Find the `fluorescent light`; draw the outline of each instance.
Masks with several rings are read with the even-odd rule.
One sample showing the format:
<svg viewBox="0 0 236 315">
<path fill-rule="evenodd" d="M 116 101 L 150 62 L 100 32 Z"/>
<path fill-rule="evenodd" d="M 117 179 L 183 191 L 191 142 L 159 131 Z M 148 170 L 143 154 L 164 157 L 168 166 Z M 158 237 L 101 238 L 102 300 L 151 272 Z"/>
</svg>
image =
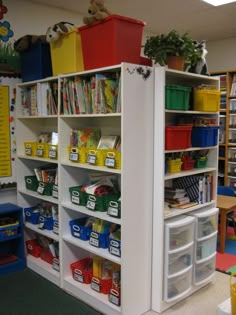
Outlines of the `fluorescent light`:
<svg viewBox="0 0 236 315">
<path fill-rule="evenodd" d="M 230 3 L 235 2 L 236 0 L 201 0 L 208 3 L 214 6 L 218 6 Z"/>
</svg>

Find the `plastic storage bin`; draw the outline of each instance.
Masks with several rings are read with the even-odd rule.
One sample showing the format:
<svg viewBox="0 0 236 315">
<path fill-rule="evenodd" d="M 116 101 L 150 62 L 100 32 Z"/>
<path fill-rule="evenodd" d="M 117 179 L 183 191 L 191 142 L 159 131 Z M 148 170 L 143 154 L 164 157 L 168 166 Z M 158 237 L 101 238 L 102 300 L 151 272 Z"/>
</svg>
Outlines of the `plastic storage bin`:
<svg viewBox="0 0 236 315">
<path fill-rule="evenodd" d="M 90 235 L 89 241 L 90 245 L 100 248 L 108 248 L 109 244 L 109 234 L 111 233 L 99 233 L 92 231 Z"/>
<path fill-rule="evenodd" d="M 74 280 L 82 283 L 89 284 L 91 283 L 93 266 L 92 262 L 93 262 L 92 258 L 88 257 L 84 258 L 75 262 L 70 265 L 71 267 L 72 275 Z"/>
<path fill-rule="evenodd" d="M 117 15 L 111 15 L 101 21 L 95 22 L 92 24 L 79 27 L 79 31 L 81 36 L 84 65 L 85 70 L 114 65 L 124 62 L 139 64 L 140 60 L 142 37 L 143 30 L 145 23 L 137 20 Z M 101 49 L 102 46 L 105 49 Z"/>
<path fill-rule="evenodd" d="M 193 88 L 183 86 L 175 85 L 166 85 L 166 90 L 165 107 L 166 109 L 177 110 L 187 110 L 189 109 L 189 105 L 190 93 L 192 89 Z"/>
<path fill-rule="evenodd" d="M 32 47 L 28 50 L 20 54 L 21 60 L 21 68 L 22 80 L 23 82 L 37 80 L 47 77 L 52 76 L 52 69 L 50 51 L 50 47 L 48 43 L 39 43 L 32 45 Z"/>
<path fill-rule="evenodd" d="M 25 221 L 30 223 L 33 224 L 38 224 L 39 222 L 40 211 L 39 211 L 38 207 L 27 207 L 29 208 L 24 208 L 25 220 Z"/>
<path fill-rule="evenodd" d="M 165 131 L 165 149 L 168 150 L 172 150 L 185 149 L 190 147 L 191 145 L 191 136 L 192 126 L 166 126 Z"/>
<path fill-rule="evenodd" d="M 215 267 L 216 253 L 214 256 L 206 261 L 200 263 L 196 263 L 194 269 L 194 274 L 193 281 L 195 285 L 200 285 L 207 281 L 214 275 L 215 271 Z"/>
<path fill-rule="evenodd" d="M 199 262 L 209 257 L 214 254 L 216 250 L 217 236 L 217 231 L 213 236 L 207 237 L 201 240 L 199 240 L 196 242 L 196 246 L 195 251 L 196 249 L 195 256 L 195 261 L 198 262 Z"/>
<path fill-rule="evenodd" d="M 171 276 L 185 270 L 186 269 L 192 265 L 193 261 L 193 243 L 190 243 L 190 245 L 188 245 L 186 249 L 171 253 L 168 254 L 168 276 Z"/>
<path fill-rule="evenodd" d="M 206 127 L 194 126 L 192 129 L 192 135 L 191 140 L 193 148 L 194 147 L 199 147 L 216 146 L 218 142 L 218 134 L 219 126 L 212 126 Z"/>
<path fill-rule="evenodd" d="M 26 245 L 27 253 L 37 258 L 40 257 L 41 249 L 42 249 L 40 245 L 39 245 L 37 240 L 35 239 L 31 240 L 26 241 Z"/>
<path fill-rule="evenodd" d="M 25 176 L 25 179 L 26 189 L 34 191 L 37 191 L 39 183 L 36 177 L 37 176 Z"/>
<path fill-rule="evenodd" d="M 24 146 L 25 150 L 23 151 L 25 151 L 25 155 L 31 156 L 35 156 L 36 154 L 36 142 L 24 142 Z"/>
<path fill-rule="evenodd" d="M 198 111 L 213 112 L 218 112 L 220 109 L 220 96 L 221 92 L 218 90 L 211 90 L 195 89 L 193 95 L 194 93 L 194 110 Z"/>
<path fill-rule="evenodd" d="M 52 67 L 53 75 L 63 74 L 77 72 L 84 70 L 83 62 L 83 58 L 81 44 L 81 40 L 79 31 L 75 29 L 76 30 L 72 30 L 65 34 L 62 34 L 58 40 L 50 43 L 50 48 L 52 63 Z"/>
<path fill-rule="evenodd" d="M 73 220 L 72 220 L 69 222 L 71 230 L 71 233 L 73 236 L 82 240 L 89 240 L 91 231 L 92 231 L 92 226 L 84 226 L 87 219 L 87 217 L 84 217 L 79 219 Z"/>
<path fill-rule="evenodd" d="M 182 160 L 180 159 L 176 159 L 172 160 L 168 160 L 167 162 L 168 168 L 168 172 L 171 173 L 176 173 L 181 171 Z"/>
<path fill-rule="evenodd" d="M 8 222 L 8 218 L 7 217 L 5 218 L 1 218 L 0 227 L 0 240 L 6 240 L 16 236 L 18 232 L 19 224 L 19 222 L 17 221 L 13 223 L 6 223 Z M 5 224 L 3 223 L 4 221 L 6 222 Z"/>
<path fill-rule="evenodd" d="M 82 185 L 78 186 L 70 187 L 69 189 L 71 200 L 72 203 L 74 204 L 86 206 L 87 200 L 87 194 L 83 191 L 81 191 L 82 187 Z"/>
</svg>

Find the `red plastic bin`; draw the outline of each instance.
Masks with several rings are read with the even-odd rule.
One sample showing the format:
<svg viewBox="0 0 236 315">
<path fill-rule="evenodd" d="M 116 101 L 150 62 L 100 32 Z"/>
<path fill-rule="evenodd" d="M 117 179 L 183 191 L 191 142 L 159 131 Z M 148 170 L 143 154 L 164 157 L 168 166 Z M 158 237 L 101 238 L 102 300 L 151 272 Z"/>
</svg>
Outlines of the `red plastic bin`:
<svg viewBox="0 0 236 315">
<path fill-rule="evenodd" d="M 141 21 L 117 15 L 111 15 L 104 19 L 105 20 L 95 22 L 90 25 L 86 25 L 78 28 L 81 36 L 82 49 L 84 64 L 84 69 L 86 70 L 119 64 L 122 62 L 126 62 L 138 64 L 140 63 L 140 58 L 142 39 L 143 29 L 146 23 Z"/>
<path fill-rule="evenodd" d="M 71 264 L 71 268 L 73 279 L 77 281 L 82 283 L 89 284 L 91 283 L 92 275 L 92 258 L 86 257 L 86 258 L 79 260 Z M 90 266 L 89 268 L 87 267 Z"/>
<path fill-rule="evenodd" d="M 191 136 L 192 126 L 166 126 L 165 131 L 165 149 L 168 150 L 174 150 L 185 149 L 191 147 Z"/>
<path fill-rule="evenodd" d="M 27 253 L 37 258 L 40 257 L 41 251 L 42 249 L 40 245 L 39 245 L 37 240 L 35 239 L 31 240 L 26 241 L 26 245 Z"/>
</svg>

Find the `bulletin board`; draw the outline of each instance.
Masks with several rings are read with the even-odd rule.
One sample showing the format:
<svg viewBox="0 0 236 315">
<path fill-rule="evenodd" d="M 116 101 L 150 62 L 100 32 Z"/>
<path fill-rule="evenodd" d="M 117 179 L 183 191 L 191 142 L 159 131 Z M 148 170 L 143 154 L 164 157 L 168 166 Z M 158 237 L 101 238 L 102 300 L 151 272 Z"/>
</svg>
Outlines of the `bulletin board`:
<svg viewBox="0 0 236 315">
<path fill-rule="evenodd" d="M 22 81 L 18 78 L 0 77 L 0 187 L 3 185 L 16 182 L 15 162 L 16 154 L 15 124 L 15 116 L 16 94 L 16 85 Z"/>
</svg>

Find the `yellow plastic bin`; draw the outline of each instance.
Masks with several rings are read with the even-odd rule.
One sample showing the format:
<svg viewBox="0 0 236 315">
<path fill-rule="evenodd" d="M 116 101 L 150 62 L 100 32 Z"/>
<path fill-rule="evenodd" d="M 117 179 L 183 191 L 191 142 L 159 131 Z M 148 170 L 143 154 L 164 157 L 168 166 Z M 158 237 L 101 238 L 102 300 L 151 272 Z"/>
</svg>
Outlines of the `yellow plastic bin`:
<svg viewBox="0 0 236 315">
<path fill-rule="evenodd" d="M 194 110 L 198 111 L 211 112 L 218 112 L 220 109 L 220 93 L 222 93 L 218 90 L 211 90 L 195 89 L 194 92 Z"/>
<path fill-rule="evenodd" d="M 36 149 L 37 143 L 35 142 L 24 142 L 25 155 L 31 156 L 35 156 L 36 154 Z"/>
<path fill-rule="evenodd" d="M 63 74 L 83 71 L 84 69 L 83 58 L 81 44 L 80 32 L 76 29 L 68 32 L 69 33 L 64 34 L 56 41 L 50 43 L 50 48 L 52 64 L 53 75 Z"/>
</svg>

